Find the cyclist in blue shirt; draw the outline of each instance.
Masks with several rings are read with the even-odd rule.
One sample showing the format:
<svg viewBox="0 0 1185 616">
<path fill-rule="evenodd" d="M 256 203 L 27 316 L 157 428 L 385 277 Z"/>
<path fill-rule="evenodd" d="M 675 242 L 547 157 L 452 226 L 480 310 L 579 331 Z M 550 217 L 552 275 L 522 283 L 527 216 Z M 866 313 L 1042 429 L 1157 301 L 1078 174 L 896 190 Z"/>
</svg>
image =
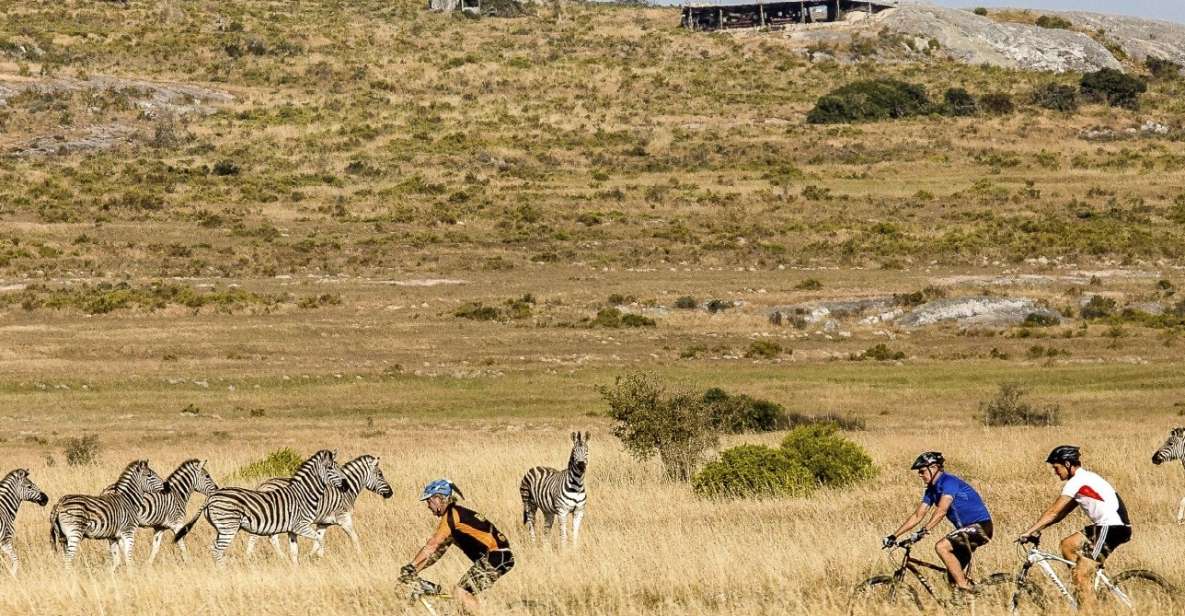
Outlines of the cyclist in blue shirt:
<svg viewBox="0 0 1185 616">
<path fill-rule="evenodd" d="M 960 590 L 973 591 L 965 572 L 974 551 L 989 542 L 993 533 L 991 516 L 978 492 L 963 480 L 944 470 L 945 457 L 939 452 L 931 451 L 920 454 L 912 465 L 911 470 L 917 471 L 925 486 L 921 502 L 916 510 L 895 532 L 883 538 L 883 546 L 890 547 L 897 544 L 899 536 L 921 523 L 921 527 L 902 541 L 916 543 L 939 524 L 944 515 L 956 529 L 938 541 L 935 546 L 936 552 L 946 566 L 951 583 Z"/>
</svg>

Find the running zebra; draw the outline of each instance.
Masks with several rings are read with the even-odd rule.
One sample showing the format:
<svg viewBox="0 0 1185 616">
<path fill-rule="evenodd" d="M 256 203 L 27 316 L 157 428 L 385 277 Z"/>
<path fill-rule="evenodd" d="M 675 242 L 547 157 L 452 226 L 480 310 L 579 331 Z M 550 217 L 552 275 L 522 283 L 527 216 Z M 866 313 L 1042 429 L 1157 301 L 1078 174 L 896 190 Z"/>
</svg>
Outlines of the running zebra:
<svg viewBox="0 0 1185 616">
<path fill-rule="evenodd" d="M 51 510 L 51 542 L 56 552 L 59 546 L 64 546 L 64 556 L 67 567 L 71 567 L 82 539 L 108 539 L 112 560 L 111 571 L 117 569 L 120 563 L 120 548 L 122 547 L 124 565 L 130 567 L 140 501 L 144 494 L 160 492 L 164 487 L 161 477 L 150 468 L 146 460 L 139 460 L 129 464 L 112 487 L 98 496 L 76 495 L 63 496 Z"/>
<path fill-rule="evenodd" d="M 1179 427 L 1171 430 L 1170 434 L 1167 439 L 1153 455 L 1152 460 L 1153 464 L 1158 465 L 1168 461 L 1179 460 L 1185 465 L 1185 427 Z M 1181 498 L 1176 519 L 1179 524 L 1185 524 L 1185 498 Z"/>
<path fill-rule="evenodd" d="M 342 465 L 341 469 L 346 481 L 340 489 L 327 489 L 316 512 L 315 522 L 317 529 L 317 537 L 314 544 L 313 553 L 320 557 L 324 557 L 324 537 L 328 528 L 335 525 L 340 526 L 350 538 L 357 553 L 361 555 L 361 546 L 353 525 L 353 511 L 355 502 L 362 491 L 369 490 L 388 500 L 393 494 L 393 490 L 385 478 L 379 465 L 379 458 L 369 455 L 363 455 Z M 292 480 L 288 478 L 274 478 L 261 483 L 257 489 L 261 491 L 273 491 L 288 486 Z M 259 536 L 253 535 L 248 538 L 247 555 L 251 556 Z M 277 553 L 282 554 L 279 544 L 279 535 L 271 535 L 271 542 Z"/>
<path fill-rule="evenodd" d="M 13 539 L 15 532 L 15 518 L 21 502 L 26 501 L 33 502 L 44 507 L 48 502 L 48 496 L 37 487 L 28 477 L 29 471 L 25 469 L 17 469 L 8 473 L 0 482 L 0 550 L 10 559 L 9 572 L 15 578 L 21 565 L 13 544 Z"/>
<path fill-rule="evenodd" d="M 205 468 L 205 461 L 192 459 L 182 463 L 164 482 L 164 489 L 159 493 L 145 494 L 138 502 L 137 526 L 141 528 L 151 528 L 154 532 L 152 548 L 147 562 L 151 565 L 157 556 L 166 530 L 171 530 L 176 534 L 186 520 L 186 511 L 189 499 L 194 492 L 200 492 L 208 497 L 219 488 Z M 188 563 L 188 554 L 184 540 L 176 542 L 184 561 Z"/>
<path fill-rule="evenodd" d="M 523 521 L 528 527 L 532 541 L 535 541 L 535 511 L 541 509 L 544 515 L 545 532 L 550 534 L 554 519 L 558 515 L 562 545 L 567 543 L 566 521 L 570 513 L 573 518 L 572 525 L 573 545 L 577 544 L 586 501 L 584 478 L 588 457 L 588 433 L 572 432 L 573 445 L 567 467 L 564 471 L 542 466 L 530 469 L 523 478 L 519 488 L 523 506 Z"/>
<path fill-rule="evenodd" d="M 215 562 L 223 565 L 226 550 L 240 529 L 255 535 L 269 536 L 287 532 L 289 538 L 292 564 L 297 564 L 296 536 L 317 539 L 315 525 L 316 513 L 327 487 L 341 488 L 345 479 L 335 459 L 335 452 L 320 450 L 301 464 L 287 486 L 269 491 L 260 491 L 234 487 L 219 489 L 209 496 L 201 512 L 175 533 L 174 542 L 182 540 L 204 514 L 216 533 L 212 549 Z"/>
</svg>

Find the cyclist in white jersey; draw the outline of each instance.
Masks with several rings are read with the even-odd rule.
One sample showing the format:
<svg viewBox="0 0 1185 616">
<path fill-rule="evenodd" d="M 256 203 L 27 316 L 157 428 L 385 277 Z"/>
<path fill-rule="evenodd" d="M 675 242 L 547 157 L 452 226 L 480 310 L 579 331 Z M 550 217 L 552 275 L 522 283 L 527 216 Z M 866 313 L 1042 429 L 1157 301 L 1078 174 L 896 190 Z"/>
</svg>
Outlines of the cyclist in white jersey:
<svg viewBox="0 0 1185 616">
<path fill-rule="evenodd" d="M 1059 496 L 1044 514 L 1028 529 L 1018 537 L 1017 542 L 1028 542 L 1044 529 L 1062 520 L 1078 505 L 1091 522 L 1085 528 L 1064 538 L 1060 545 L 1063 557 L 1074 562 L 1073 577 L 1077 589 L 1080 603 L 1085 608 L 1091 607 L 1095 598 L 1089 584 L 1096 565 L 1103 562 L 1114 549 L 1131 540 L 1131 525 L 1125 505 L 1111 484 L 1098 475 L 1081 467 L 1079 447 L 1064 445 L 1052 450 L 1046 460 L 1052 467 L 1058 478 L 1066 482 Z"/>
</svg>

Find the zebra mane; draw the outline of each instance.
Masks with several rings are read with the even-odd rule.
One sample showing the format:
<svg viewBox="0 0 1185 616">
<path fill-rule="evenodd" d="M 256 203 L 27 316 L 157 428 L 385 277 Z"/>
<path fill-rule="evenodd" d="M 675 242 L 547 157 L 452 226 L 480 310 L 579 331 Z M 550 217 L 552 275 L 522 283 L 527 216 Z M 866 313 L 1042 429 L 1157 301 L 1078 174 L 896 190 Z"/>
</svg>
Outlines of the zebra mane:
<svg viewBox="0 0 1185 616">
<path fill-rule="evenodd" d="M 0 481 L 0 489 L 5 488 L 11 488 L 15 483 L 19 476 L 22 477 L 27 477 L 28 473 L 28 469 L 14 469 L 5 475 Z"/>
<path fill-rule="evenodd" d="M 334 455 L 330 450 L 319 450 L 302 463 L 293 474 L 292 479 L 293 483 L 307 482 L 315 473 L 314 469 L 318 464 L 322 463 L 327 459 L 332 459 Z"/>
<path fill-rule="evenodd" d="M 197 459 L 190 459 L 180 464 L 164 481 L 164 487 L 166 492 L 170 492 L 179 487 L 184 487 L 184 484 L 195 482 L 197 476 L 197 472 L 201 466 L 201 461 Z"/>
<path fill-rule="evenodd" d="M 356 495 L 365 490 L 366 483 L 366 478 L 370 475 L 373 468 L 375 460 L 374 456 L 368 454 L 364 454 L 340 466 L 347 482 L 341 487 L 342 491 L 347 491 Z"/>
<path fill-rule="evenodd" d="M 111 491 L 128 491 L 134 491 L 135 487 L 133 484 L 134 480 L 133 478 L 136 473 L 140 472 L 148 466 L 147 460 L 137 460 L 128 464 L 122 472 L 116 482 L 107 489 Z"/>
</svg>

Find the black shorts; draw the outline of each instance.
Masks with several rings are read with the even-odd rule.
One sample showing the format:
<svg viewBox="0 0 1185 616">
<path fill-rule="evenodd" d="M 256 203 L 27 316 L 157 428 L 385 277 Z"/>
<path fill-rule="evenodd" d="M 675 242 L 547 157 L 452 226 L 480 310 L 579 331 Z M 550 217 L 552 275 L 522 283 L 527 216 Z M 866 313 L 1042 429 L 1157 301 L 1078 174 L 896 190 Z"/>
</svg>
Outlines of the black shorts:
<svg viewBox="0 0 1185 616">
<path fill-rule="evenodd" d="M 1130 541 L 1132 534 L 1132 527 L 1123 525 L 1105 526 L 1090 525 L 1085 527 L 1082 531 L 1088 541 L 1082 545 L 1082 554 L 1094 560 L 1101 562 L 1119 546 Z"/>
<path fill-rule="evenodd" d="M 951 543 L 953 552 L 964 569 L 969 565 L 973 552 L 990 541 L 993 535 L 993 526 L 991 520 L 987 520 L 963 526 L 945 536 Z"/>
</svg>

